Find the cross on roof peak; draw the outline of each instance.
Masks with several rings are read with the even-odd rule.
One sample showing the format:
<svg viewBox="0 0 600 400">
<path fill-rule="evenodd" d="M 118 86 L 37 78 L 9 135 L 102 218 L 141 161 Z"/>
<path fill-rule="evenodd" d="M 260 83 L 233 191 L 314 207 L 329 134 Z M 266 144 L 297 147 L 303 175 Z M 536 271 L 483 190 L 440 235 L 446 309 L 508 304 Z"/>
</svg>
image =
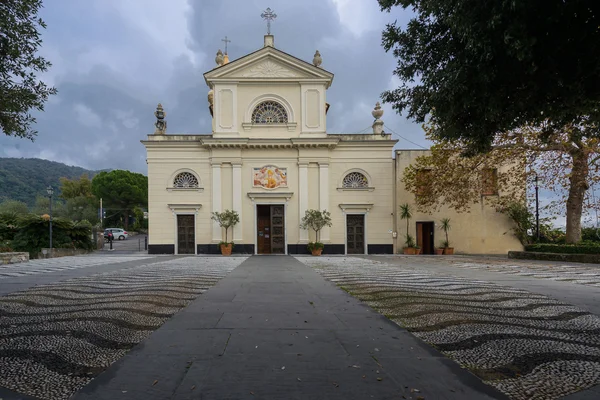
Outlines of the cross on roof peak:
<svg viewBox="0 0 600 400">
<path fill-rule="evenodd" d="M 278 16 L 269 8 L 267 8 L 261 15 L 262 18 L 267 21 L 267 34 L 270 35 L 271 33 L 270 34 L 271 21 L 275 20 Z"/>
<path fill-rule="evenodd" d="M 221 41 L 225 42 L 225 54 L 228 54 L 227 50 L 228 46 L 228 43 L 232 42 L 231 41 L 231 39 L 230 41 L 226 35 L 224 39 L 221 39 Z"/>
</svg>

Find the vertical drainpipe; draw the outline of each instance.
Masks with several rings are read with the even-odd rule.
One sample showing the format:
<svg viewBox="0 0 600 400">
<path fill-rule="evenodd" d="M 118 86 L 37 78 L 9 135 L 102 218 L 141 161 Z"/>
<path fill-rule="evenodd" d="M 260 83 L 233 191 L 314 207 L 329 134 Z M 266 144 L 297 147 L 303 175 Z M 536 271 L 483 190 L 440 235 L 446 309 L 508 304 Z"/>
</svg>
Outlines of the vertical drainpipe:
<svg viewBox="0 0 600 400">
<path fill-rule="evenodd" d="M 397 154 L 396 150 L 393 150 L 393 210 L 392 214 L 393 222 L 393 230 L 396 234 L 396 237 L 393 237 L 393 253 L 396 254 L 397 252 L 397 216 L 396 212 L 397 208 L 397 169 L 398 167 Z"/>
</svg>

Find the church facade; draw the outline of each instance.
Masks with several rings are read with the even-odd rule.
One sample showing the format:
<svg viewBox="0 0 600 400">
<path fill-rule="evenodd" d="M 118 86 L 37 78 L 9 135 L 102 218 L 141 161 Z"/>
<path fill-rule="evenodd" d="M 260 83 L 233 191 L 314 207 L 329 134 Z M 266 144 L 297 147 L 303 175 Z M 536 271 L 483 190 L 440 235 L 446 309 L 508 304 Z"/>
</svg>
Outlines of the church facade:
<svg viewBox="0 0 600 400">
<path fill-rule="evenodd" d="M 149 189 L 149 254 L 219 254 L 218 243 L 225 239 L 225 231 L 210 219 L 213 211 L 236 210 L 241 220 L 229 233 L 228 240 L 235 243 L 234 252 L 253 254 L 308 254 L 307 243 L 315 240 L 314 233 L 300 228 L 301 219 L 309 209 L 327 210 L 331 213 L 332 227 L 322 229 L 319 240 L 325 244 L 324 254 L 391 254 L 402 248 L 402 237 L 397 233 L 398 217 L 395 211 L 398 201 L 398 165 L 392 155 L 396 140 L 383 131 L 382 111 L 377 104 L 373 112 L 373 132 L 366 134 L 327 134 L 326 123 L 328 107 L 326 95 L 335 75 L 320 67 L 321 57 L 317 51 L 311 64 L 275 48 L 273 35 L 266 35 L 263 48 L 230 62 L 226 54 L 217 54 L 217 67 L 204 74 L 208 92 L 209 111 L 212 115 L 212 133 L 193 135 L 167 134 L 162 107 L 157 108 L 157 131 L 142 142 L 147 150 Z M 486 253 L 486 246 L 457 246 L 457 251 Z M 515 243 L 508 241 L 493 248 L 493 252 L 505 251 Z"/>
</svg>

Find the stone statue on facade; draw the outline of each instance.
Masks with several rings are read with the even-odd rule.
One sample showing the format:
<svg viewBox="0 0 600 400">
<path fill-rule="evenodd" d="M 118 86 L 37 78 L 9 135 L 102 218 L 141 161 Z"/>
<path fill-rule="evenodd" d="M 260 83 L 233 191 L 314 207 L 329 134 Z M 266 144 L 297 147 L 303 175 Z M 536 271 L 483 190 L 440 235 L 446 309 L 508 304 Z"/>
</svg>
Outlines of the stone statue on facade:
<svg viewBox="0 0 600 400">
<path fill-rule="evenodd" d="M 156 127 L 155 134 L 165 134 L 167 126 L 167 121 L 165 120 L 166 114 L 161 104 L 159 103 L 154 114 L 156 118 L 155 127 Z"/>
<path fill-rule="evenodd" d="M 372 110 L 372 115 L 375 119 L 375 120 L 372 126 L 373 130 L 373 134 L 382 134 L 383 132 L 384 123 L 380 118 L 384 115 L 384 111 L 381 107 L 379 102 L 377 102 L 373 111 Z"/>
<path fill-rule="evenodd" d="M 224 57 L 223 52 L 219 49 L 216 55 L 215 61 L 218 66 L 222 66 L 224 62 Z"/>
<path fill-rule="evenodd" d="M 313 61 L 313 65 L 317 66 L 315 67 L 320 67 L 320 66 L 322 63 L 322 58 L 318 50 L 317 50 L 314 56 Z"/>
</svg>

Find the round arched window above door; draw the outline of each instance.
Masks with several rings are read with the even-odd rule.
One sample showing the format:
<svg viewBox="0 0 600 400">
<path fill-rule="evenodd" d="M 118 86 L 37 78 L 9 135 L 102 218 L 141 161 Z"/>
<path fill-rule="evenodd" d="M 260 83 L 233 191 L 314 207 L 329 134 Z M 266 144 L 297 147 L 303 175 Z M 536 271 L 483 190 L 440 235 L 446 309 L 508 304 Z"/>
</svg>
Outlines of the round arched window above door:
<svg viewBox="0 0 600 400">
<path fill-rule="evenodd" d="M 277 102 L 268 100 L 260 103 L 255 108 L 252 113 L 252 124 L 283 124 L 288 123 L 288 117 L 287 113 L 285 109 L 282 105 Z"/>
<path fill-rule="evenodd" d="M 344 177 L 342 187 L 345 188 L 369 188 L 368 181 L 365 175 L 359 172 L 350 172 Z"/>
</svg>

